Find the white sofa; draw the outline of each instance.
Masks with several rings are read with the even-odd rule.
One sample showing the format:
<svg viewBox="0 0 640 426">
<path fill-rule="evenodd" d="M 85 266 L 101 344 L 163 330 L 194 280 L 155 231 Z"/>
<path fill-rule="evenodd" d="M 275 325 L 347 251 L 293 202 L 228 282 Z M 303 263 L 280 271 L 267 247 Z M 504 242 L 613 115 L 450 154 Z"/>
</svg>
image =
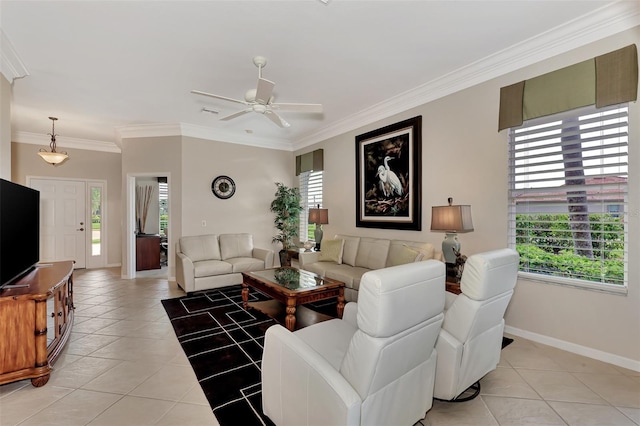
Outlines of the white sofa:
<svg viewBox="0 0 640 426">
<path fill-rule="evenodd" d="M 423 242 L 370 238 L 337 234 L 332 241 L 322 240 L 322 252 L 303 252 L 299 254 L 299 264 L 301 269 L 313 272 L 321 276 L 345 282 L 345 301 L 358 301 L 358 292 L 362 275 L 369 271 L 419 261 L 434 259 L 443 261 L 442 252 L 435 249 L 432 244 Z M 336 256 L 332 246 L 334 240 L 343 240 L 342 251 Z"/>
<path fill-rule="evenodd" d="M 363 275 L 360 302 L 346 304 L 343 318 L 326 321 L 292 332 L 279 325 L 272 326 L 266 331 L 262 363 L 262 393 L 263 411 L 277 426 L 296 425 L 412 425 L 423 418 L 432 405 L 437 355 L 434 346 L 442 324 L 445 299 L 445 266 L 443 262 L 432 260 L 371 271 Z"/>
<path fill-rule="evenodd" d="M 181 288 L 188 293 L 196 291 L 233 285 L 242 283 L 242 272 L 254 271 L 272 268 L 274 255 L 273 250 L 256 248 L 253 245 L 253 238 L 251 234 L 245 233 L 238 233 L 234 234 L 213 234 L 181 237 L 176 244 L 176 281 Z"/>
</svg>

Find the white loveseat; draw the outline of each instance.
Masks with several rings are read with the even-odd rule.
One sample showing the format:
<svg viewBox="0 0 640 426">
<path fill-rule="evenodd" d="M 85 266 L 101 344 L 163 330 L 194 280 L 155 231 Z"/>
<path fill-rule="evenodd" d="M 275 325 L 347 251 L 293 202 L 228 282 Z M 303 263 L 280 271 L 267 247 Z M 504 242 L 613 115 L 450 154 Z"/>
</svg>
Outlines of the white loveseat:
<svg viewBox="0 0 640 426">
<path fill-rule="evenodd" d="M 261 270 L 273 267 L 273 250 L 256 248 L 253 245 L 253 238 L 251 234 L 245 233 L 237 233 L 235 234 L 213 234 L 181 237 L 176 244 L 176 280 L 179 286 L 188 293 L 196 291 L 233 285 L 242 283 L 242 272 Z"/>
<path fill-rule="evenodd" d="M 338 234 L 331 240 L 322 240 L 322 252 L 303 252 L 299 254 L 299 264 L 301 269 L 313 272 L 324 277 L 335 279 L 345 283 L 345 301 L 358 301 L 358 292 L 362 275 L 371 270 L 381 269 L 413 262 L 434 259 L 443 261 L 442 252 L 435 249 L 432 244 L 423 242 L 370 238 Z M 342 249 L 337 251 L 336 246 L 341 245 L 335 241 L 342 241 Z"/>
</svg>

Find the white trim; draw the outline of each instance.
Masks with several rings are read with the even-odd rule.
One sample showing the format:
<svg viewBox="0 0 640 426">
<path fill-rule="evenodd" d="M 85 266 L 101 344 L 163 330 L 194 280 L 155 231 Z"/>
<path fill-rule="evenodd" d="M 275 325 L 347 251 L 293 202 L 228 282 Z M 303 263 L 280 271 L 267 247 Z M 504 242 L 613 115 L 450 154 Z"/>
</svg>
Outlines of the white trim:
<svg viewBox="0 0 640 426">
<path fill-rule="evenodd" d="M 173 194 L 171 189 L 172 179 L 170 172 L 143 172 L 139 173 L 129 173 L 126 175 L 125 188 L 125 203 L 126 207 L 124 215 L 125 219 L 124 246 L 123 259 L 128 259 L 127 268 L 121 268 L 121 279 L 136 279 L 136 257 L 135 192 L 136 178 L 151 177 L 166 177 L 168 186 L 168 200 L 169 220 L 167 225 L 168 233 L 167 268 L 167 277 L 168 281 L 175 281 L 175 276 L 169 276 L 172 270 L 174 259 L 173 253 L 175 249 L 171 243 L 171 239 L 173 234 L 173 228 L 172 224 L 174 220 L 172 205 L 172 199 L 175 195 Z"/>
<path fill-rule="evenodd" d="M 628 285 L 617 285 L 605 283 L 593 282 L 582 280 L 535 273 L 520 271 L 518 273 L 518 278 L 527 281 L 537 282 L 543 284 L 560 286 L 564 288 L 570 287 L 578 290 L 595 291 L 601 293 L 606 293 L 615 295 L 626 296 L 628 293 Z"/>
<path fill-rule="evenodd" d="M 107 225 L 108 221 L 107 190 L 107 180 L 88 180 L 86 188 L 87 204 L 88 204 L 87 213 L 87 247 L 85 259 L 85 264 L 88 269 L 104 268 L 107 262 L 108 252 L 108 230 Z M 92 188 L 99 187 L 101 190 L 101 216 L 100 239 L 100 255 L 96 256 L 93 255 L 92 218 L 92 213 L 91 209 L 92 201 Z"/>
<path fill-rule="evenodd" d="M 19 79 L 30 75 L 28 71 L 8 37 L 2 29 L 0 29 L 0 71 L 11 84 L 15 79 Z"/>
<path fill-rule="evenodd" d="M 580 355 L 622 367 L 633 371 L 640 372 L 640 361 L 624 357 L 614 354 L 587 347 L 547 336 L 520 329 L 506 325 L 504 331 L 507 333 L 550 346 Z"/>
<path fill-rule="evenodd" d="M 179 136 L 184 136 L 202 139 L 260 147 L 289 151 L 293 150 L 292 144 L 287 141 L 267 139 L 251 135 L 243 135 L 236 133 L 229 132 L 224 130 L 184 123 L 171 123 L 167 124 L 158 123 L 133 126 L 124 126 L 116 128 L 116 137 L 120 146 L 122 139 L 152 137 Z"/>
<path fill-rule="evenodd" d="M 102 268 L 103 266 L 97 267 L 93 266 L 89 268 L 89 259 L 91 256 L 91 213 L 90 205 L 91 201 L 89 190 L 91 182 L 103 185 L 103 207 L 105 211 L 103 217 L 104 244 L 102 248 L 103 263 L 105 263 L 108 256 L 106 240 L 108 232 L 108 227 L 106 219 L 107 201 L 107 197 L 106 193 L 107 187 L 107 180 L 65 177 L 39 176 L 27 175 L 24 180 L 27 186 L 31 187 L 32 180 L 70 181 L 75 182 L 82 182 L 85 186 L 85 200 L 84 213 L 85 230 L 90 231 L 85 233 L 85 250 L 84 269 L 93 269 Z"/>
<path fill-rule="evenodd" d="M 64 137 L 58 135 L 56 138 L 56 145 L 59 147 L 81 149 L 106 152 L 121 153 L 120 147 L 111 142 L 110 142 Z M 48 147 L 50 143 L 50 137 L 49 135 L 26 132 L 16 131 L 12 133 L 12 141 L 18 143 L 41 145 Z"/>
<path fill-rule="evenodd" d="M 122 268 L 121 275 L 121 279 L 131 279 L 135 278 L 135 267 L 136 263 L 135 250 L 135 184 L 136 176 L 132 174 L 127 174 L 125 184 L 125 203 L 124 240 L 125 249 L 123 253 L 122 257 L 127 259 L 126 268 Z"/>
<path fill-rule="evenodd" d="M 588 14 L 498 52 L 429 82 L 370 107 L 304 137 L 294 144 L 296 150 L 304 148 L 316 143 L 348 132 L 362 126 L 377 122 L 408 110 L 525 67 L 634 27 L 640 25 L 640 5 L 636 2 L 617 2 L 603 7 Z"/>
</svg>

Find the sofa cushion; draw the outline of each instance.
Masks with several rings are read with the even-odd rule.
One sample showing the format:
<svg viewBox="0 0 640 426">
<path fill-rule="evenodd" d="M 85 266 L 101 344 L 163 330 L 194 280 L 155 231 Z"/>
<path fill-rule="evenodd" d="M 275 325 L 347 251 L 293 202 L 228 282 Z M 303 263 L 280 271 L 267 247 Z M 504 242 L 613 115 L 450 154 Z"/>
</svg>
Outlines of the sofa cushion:
<svg viewBox="0 0 640 426">
<path fill-rule="evenodd" d="M 221 257 L 222 260 L 239 257 L 252 257 L 253 245 L 253 239 L 252 234 L 244 233 L 240 233 L 238 234 L 222 234 L 219 236 Z"/>
<path fill-rule="evenodd" d="M 390 266 L 396 266 L 414 262 L 423 258 L 423 254 L 412 248 L 403 244 L 400 248 L 390 247 L 387 264 Z"/>
<path fill-rule="evenodd" d="M 378 239 L 363 237 L 361 237 L 356 258 L 356 266 L 364 267 L 370 269 L 381 269 L 385 268 L 390 244 L 390 240 L 386 239 Z"/>
<path fill-rule="evenodd" d="M 323 240 L 322 243 L 319 262 L 334 262 L 338 264 L 342 263 L 344 240 L 340 239 L 333 240 Z"/>
<path fill-rule="evenodd" d="M 238 257 L 234 258 L 230 258 L 225 261 L 232 265 L 232 271 L 235 273 L 243 272 L 256 271 L 265 269 L 264 261 L 251 257 Z"/>
<path fill-rule="evenodd" d="M 218 260 L 201 260 L 203 261 L 194 262 L 194 278 L 198 278 L 210 276 L 220 275 L 232 273 L 232 266 L 230 263 Z"/>
<path fill-rule="evenodd" d="M 356 264 L 356 259 L 360 238 L 356 237 L 339 234 L 335 236 L 335 239 L 340 239 L 344 240 L 344 246 L 343 250 L 342 263 L 353 266 L 357 265 Z"/>
<path fill-rule="evenodd" d="M 389 254 L 386 265 L 388 267 L 395 266 L 391 264 L 391 258 L 397 255 L 398 252 L 402 250 L 405 246 L 415 250 L 422 253 L 422 258 L 415 261 L 433 259 L 435 256 L 435 250 L 433 245 L 429 243 L 418 242 L 414 241 L 396 240 L 392 240 L 390 245 Z"/>
<path fill-rule="evenodd" d="M 221 260 L 221 256 L 218 241 L 218 236 L 214 234 L 208 234 L 210 235 L 191 236 L 181 237 L 179 241 L 181 250 L 192 262 L 196 262 L 204 260 Z"/>
</svg>

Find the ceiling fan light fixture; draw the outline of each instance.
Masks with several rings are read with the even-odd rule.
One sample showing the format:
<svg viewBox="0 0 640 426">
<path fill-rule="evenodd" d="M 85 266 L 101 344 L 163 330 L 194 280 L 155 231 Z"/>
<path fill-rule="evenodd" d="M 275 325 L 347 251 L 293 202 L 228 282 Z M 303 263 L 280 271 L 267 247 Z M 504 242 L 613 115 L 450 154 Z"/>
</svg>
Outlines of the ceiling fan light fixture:
<svg viewBox="0 0 640 426">
<path fill-rule="evenodd" d="M 276 103 L 273 92 L 275 83 L 262 77 L 262 70 L 266 65 L 267 61 L 265 57 L 259 56 L 254 56 L 253 61 L 255 66 L 258 67 L 258 80 L 256 88 L 248 90 L 244 93 L 244 100 L 236 99 L 192 89 L 191 93 L 240 104 L 245 105 L 245 109 L 220 118 L 220 121 L 228 121 L 242 116 L 248 113 L 253 112 L 259 113 L 265 116 L 278 126 L 282 128 L 287 128 L 291 126 L 288 122 L 278 115 L 274 110 L 295 112 L 318 113 L 322 113 L 322 104 L 285 103 Z"/>
<path fill-rule="evenodd" d="M 50 120 L 52 120 L 52 132 L 48 134 L 51 136 L 50 149 L 52 151 L 48 151 L 42 147 L 37 154 L 46 162 L 54 166 L 58 165 L 65 161 L 69 157 L 67 153 L 63 151 L 57 151 L 56 148 L 55 121 L 58 120 L 56 117 L 49 117 Z"/>
</svg>

